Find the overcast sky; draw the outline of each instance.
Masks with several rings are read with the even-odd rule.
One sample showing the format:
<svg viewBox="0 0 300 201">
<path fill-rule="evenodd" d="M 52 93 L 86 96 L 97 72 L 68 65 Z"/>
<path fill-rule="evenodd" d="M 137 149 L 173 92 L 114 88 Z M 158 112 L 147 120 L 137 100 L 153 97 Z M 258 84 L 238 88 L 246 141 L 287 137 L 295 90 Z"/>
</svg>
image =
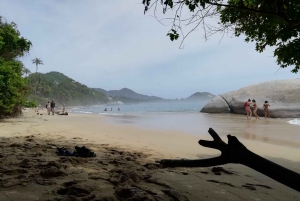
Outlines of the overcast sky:
<svg viewBox="0 0 300 201">
<path fill-rule="evenodd" d="M 102 88 L 106 90 L 119 89 L 126 87 L 143 94 L 159 96 L 165 98 L 182 98 L 187 97 L 195 92 L 201 92 L 205 91 L 218 94 L 237 89 L 252 84 L 265 81 L 300 77 L 290 72 L 292 68 L 281 69 L 275 74 L 278 68 L 271 47 L 263 53 L 256 52 L 254 43 L 245 43 L 243 38 L 232 38 L 226 37 L 219 43 L 222 35 L 217 35 L 205 42 L 202 37 L 202 31 L 193 32 L 184 43 L 184 49 L 179 49 L 180 41 L 171 42 L 166 35 L 170 27 L 163 26 L 154 19 L 151 12 L 144 15 L 141 0 L 42 0 L 0 0 L 0 13 L 8 22 L 15 21 L 22 35 L 33 43 L 30 53 L 22 59 L 26 67 L 35 73 L 35 65 L 30 62 L 36 57 L 43 59 L 44 64 L 37 71 L 44 73 L 52 71 L 57 71 L 90 87 Z"/>
</svg>

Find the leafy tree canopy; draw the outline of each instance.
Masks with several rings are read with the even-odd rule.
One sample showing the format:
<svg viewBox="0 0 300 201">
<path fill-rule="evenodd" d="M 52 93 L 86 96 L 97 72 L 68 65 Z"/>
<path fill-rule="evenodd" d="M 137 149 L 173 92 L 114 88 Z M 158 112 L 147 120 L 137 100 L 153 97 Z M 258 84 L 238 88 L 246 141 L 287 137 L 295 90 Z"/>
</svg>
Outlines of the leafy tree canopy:
<svg viewBox="0 0 300 201">
<path fill-rule="evenodd" d="M 7 23 L 0 16 L 0 116 L 12 114 L 20 111 L 19 107 L 21 104 L 27 91 L 27 83 L 25 78 L 22 78 L 23 70 L 23 64 L 16 59 L 22 56 L 29 51 L 31 46 L 31 42 L 21 37 L 19 32 L 15 23 Z"/>
<path fill-rule="evenodd" d="M 17 26 L 14 22 L 10 23 L 5 22 L 1 16 L 0 17 L 0 57 L 1 57 L 6 60 L 14 60 L 18 57 L 24 56 L 25 53 L 28 53 L 32 44 L 30 41 L 20 36 L 20 32 L 18 31 Z"/>
<path fill-rule="evenodd" d="M 243 33 L 246 37 L 245 42 L 256 42 L 256 51 L 261 52 L 265 50 L 266 46 L 275 46 L 274 56 L 277 60 L 278 65 L 283 68 L 290 66 L 294 66 L 292 72 L 297 73 L 300 67 L 300 0 L 209 0 L 142 0 L 145 7 L 145 12 L 152 8 L 156 16 L 157 8 L 160 4 L 163 8 L 163 14 L 169 10 L 173 11 L 172 23 L 172 27 L 168 35 L 172 41 L 178 39 L 181 34 L 183 40 L 188 36 L 190 32 L 194 31 L 197 27 L 202 26 L 204 30 L 204 36 L 206 39 L 213 34 L 218 32 L 231 33 L 238 37 Z M 194 27 L 185 35 L 183 28 L 190 25 Z M 183 17 L 184 9 L 188 10 L 190 14 L 188 17 Z"/>
</svg>

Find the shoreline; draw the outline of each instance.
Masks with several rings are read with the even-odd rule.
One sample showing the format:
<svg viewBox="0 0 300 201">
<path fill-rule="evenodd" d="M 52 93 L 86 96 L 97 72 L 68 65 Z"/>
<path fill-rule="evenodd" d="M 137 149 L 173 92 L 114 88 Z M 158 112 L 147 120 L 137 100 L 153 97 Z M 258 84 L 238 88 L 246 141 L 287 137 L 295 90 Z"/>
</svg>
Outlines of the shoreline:
<svg viewBox="0 0 300 201">
<path fill-rule="evenodd" d="M 202 147 L 198 143 L 199 139 L 208 140 L 213 140 L 208 133 L 208 128 L 212 127 L 220 136 L 227 143 L 227 134 L 234 135 L 250 150 L 260 155 L 265 157 L 282 158 L 297 162 L 300 162 L 300 140 L 298 132 L 298 126 L 286 123 L 286 119 L 256 120 L 249 121 L 243 118 L 239 115 L 231 114 L 224 114 L 220 115 L 212 114 L 206 114 L 207 122 L 201 122 L 201 126 L 197 127 L 195 133 L 185 131 L 185 126 L 180 129 L 176 127 L 171 129 L 162 122 L 170 120 L 168 115 L 162 115 L 165 119 L 158 119 L 158 121 L 150 122 L 156 126 L 141 124 L 140 126 L 138 121 L 134 121 L 130 123 L 125 123 L 118 121 L 118 116 L 111 118 L 105 115 L 93 114 L 80 114 L 70 113 L 70 115 L 65 117 L 56 115 L 49 119 L 51 126 L 42 127 L 41 132 L 49 127 L 53 127 L 57 125 L 61 125 L 60 119 L 65 121 L 66 126 L 73 131 L 74 122 L 77 122 L 76 126 L 80 126 L 74 130 L 76 130 L 77 135 L 83 137 L 85 132 L 88 138 L 95 142 L 103 140 L 121 146 L 133 148 L 139 150 L 152 149 L 160 153 L 160 156 L 175 158 L 198 158 L 198 155 L 215 155 L 220 153 L 214 150 Z M 181 125 L 200 116 L 196 114 L 187 114 L 182 117 L 191 116 L 184 122 L 179 119 Z M 103 130 L 106 135 L 92 131 L 91 127 Z M 39 116 L 32 113 L 32 117 L 37 118 L 47 118 L 47 114 Z M 66 133 L 72 137 L 76 137 L 75 134 Z M 174 147 L 174 142 L 178 142 L 177 146 Z M 203 119 L 196 119 L 197 122 Z M 153 115 L 156 119 L 158 115 Z M 168 139 L 174 139 L 173 142 Z M 289 131 L 289 136 L 286 135 Z M 148 121 L 152 119 L 145 119 Z M 171 122 L 175 124 L 178 122 Z"/>
<path fill-rule="evenodd" d="M 63 200 L 126 200 L 134 200 L 133 196 L 140 196 L 138 200 L 146 199 L 154 201 L 156 196 L 163 200 L 172 200 L 172 195 L 182 200 L 251 200 L 255 199 L 264 200 L 299 200 L 300 196 L 298 192 L 288 188 L 261 174 L 241 165 L 231 164 L 221 166 L 225 172 L 213 172 L 213 168 L 171 168 L 161 169 L 153 162 L 162 158 L 206 158 L 219 154 L 218 152 L 198 145 L 199 136 L 189 135 L 179 132 L 144 129 L 128 125 L 121 125 L 112 123 L 106 118 L 100 116 L 87 114 L 71 114 L 67 116 L 37 115 L 31 110 L 27 110 L 22 117 L 4 120 L 0 122 L 0 143 L 2 150 L 2 162 L 0 166 L 2 177 L 1 183 L 3 190 L 0 190 L 0 200 L 42 200 L 53 201 L 58 199 Z M 274 145 L 262 142 L 240 139 L 248 149 L 262 156 L 266 153 L 267 158 L 283 166 L 300 173 L 300 164 L 296 149 L 284 146 L 274 146 L 277 153 L 272 155 Z M 55 149 L 52 145 L 64 146 L 72 150 L 76 145 L 81 146 L 85 145 L 95 151 L 98 157 L 85 159 L 70 157 L 60 157 L 55 154 Z M 46 177 L 42 174 L 45 168 L 57 171 L 61 175 Z M 70 193 L 76 189 L 83 194 L 74 196 Z M 207 133 L 200 138 L 211 140 Z M 217 131 L 224 140 L 227 136 Z M 7 168 L 12 169 L 14 173 L 8 173 Z M 263 187 L 255 185 L 268 186 Z M 24 163 L 28 163 L 27 167 Z"/>
</svg>

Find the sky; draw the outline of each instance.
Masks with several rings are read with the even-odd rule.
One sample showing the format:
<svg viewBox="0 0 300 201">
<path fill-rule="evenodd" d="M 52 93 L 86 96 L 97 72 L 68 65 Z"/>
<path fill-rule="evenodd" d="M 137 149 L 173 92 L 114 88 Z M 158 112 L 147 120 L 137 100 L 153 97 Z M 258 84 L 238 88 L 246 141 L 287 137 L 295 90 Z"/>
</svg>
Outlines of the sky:
<svg viewBox="0 0 300 201">
<path fill-rule="evenodd" d="M 267 47 L 266 51 L 262 53 L 255 52 L 255 43 L 246 43 L 243 36 L 238 38 L 225 36 L 221 41 L 222 35 L 216 34 L 206 42 L 203 38 L 203 30 L 199 29 L 191 34 L 184 42 L 184 49 L 179 49 L 180 41 L 171 42 L 166 35 L 171 27 L 160 24 L 153 16 L 153 12 L 143 13 L 144 8 L 140 0 L 89 0 L 85 1 L 79 0 L 0 0 L 0 14 L 9 22 L 13 21 L 17 24 L 22 36 L 30 40 L 33 44 L 30 53 L 21 59 L 27 68 L 35 72 L 35 65 L 30 61 L 36 57 L 42 59 L 44 65 L 39 66 L 38 71 L 42 73 L 53 71 L 58 71 L 73 79 L 90 87 L 108 90 L 117 90 L 125 87 L 133 90 L 138 93 L 158 96 L 164 98 L 185 98 L 196 92 L 209 92 L 217 95 L 257 83 L 272 80 L 299 78 L 299 75 L 291 73 L 292 67 L 280 70 L 273 55 L 274 48 Z"/>
</svg>

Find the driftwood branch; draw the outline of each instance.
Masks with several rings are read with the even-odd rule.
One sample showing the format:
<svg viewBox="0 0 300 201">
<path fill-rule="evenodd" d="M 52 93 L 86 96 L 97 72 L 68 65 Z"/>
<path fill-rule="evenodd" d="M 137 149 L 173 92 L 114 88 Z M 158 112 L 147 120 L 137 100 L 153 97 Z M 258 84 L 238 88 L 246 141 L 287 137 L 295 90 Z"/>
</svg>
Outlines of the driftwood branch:
<svg viewBox="0 0 300 201">
<path fill-rule="evenodd" d="M 252 152 L 245 147 L 235 136 L 227 135 L 228 139 L 228 143 L 227 145 L 211 127 L 208 131 L 212 137 L 213 141 L 200 140 L 199 144 L 205 147 L 216 149 L 221 151 L 221 155 L 218 157 L 208 159 L 192 160 L 177 160 L 165 159 L 158 161 L 162 166 L 167 167 L 207 167 L 227 164 L 228 163 L 235 163 L 244 165 L 257 171 L 295 190 L 300 192 L 300 174 L 297 173 L 285 168 L 262 157 Z"/>
</svg>

